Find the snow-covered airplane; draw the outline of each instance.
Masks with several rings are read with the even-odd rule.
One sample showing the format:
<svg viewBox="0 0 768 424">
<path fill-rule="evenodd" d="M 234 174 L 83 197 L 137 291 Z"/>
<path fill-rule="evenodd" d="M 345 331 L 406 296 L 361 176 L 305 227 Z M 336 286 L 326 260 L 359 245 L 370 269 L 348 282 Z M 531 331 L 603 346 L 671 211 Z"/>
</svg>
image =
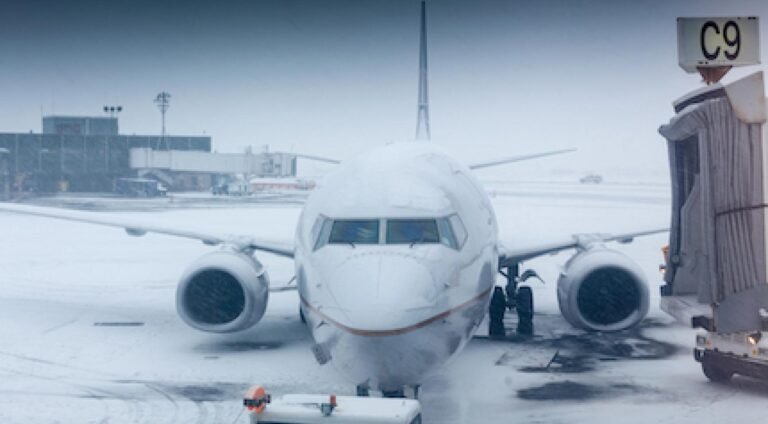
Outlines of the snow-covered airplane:
<svg viewBox="0 0 768 424">
<path fill-rule="evenodd" d="M 504 248 L 497 237 L 497 219 L 487 194 L 472 174 L 471 170 L 563 152 L 559 151 L 497 159 L 467 166 L 449 157 L 429 139 L 427 84 L 426 11 L 422 0 L 418 121 L 416 140 L 379 147 L 337 167 L 305 202 L 292 246 L 268 242 L 255 237 L 208 234 L 109 219 L 98 214 L 2 203 L 1 210 L 124 228 L 131 235 L 140 236 L 150 232 L 201 240 L 221 247 L 197 260 L 185 271 L 178 286 L 176 304 L 179 315 L 188 325 L 203 331 L 223 333 L 245 330 L 258 323 L 264 314 L 270 291 L 281 291 L 292 287 L 271 287 L 266 270 L 254 255 L 257 250 L 294 259 L 301 314 L 314 337 L 313 353 L 321 364 L 329 361 L 365 395 L 370 388 L 392 395 L 401 394 L 406 387 L 416 388 L 429 375 L 462 350 L 486 315 L 499 271 L 507 278 L 507 293 L 524 313 L 521 319 L 531 319 L 531 288 L 517 285 L 532 273 L 518 273 L 521 261 L 570 248 L 578 251 L 566 265 L 558 282 L 558 297 L 563 315 L 572 324 L 583 329 L 603 331 L 620 330 L 637 324 L 647 313 L 650 298 L 643 273 L 629 258 L 604 246 L 605 241 L 629 242 L 634 237 L 664 230 L 654 230 L 615 235 L 565 236 L 560 242 Z"/>
</svg>

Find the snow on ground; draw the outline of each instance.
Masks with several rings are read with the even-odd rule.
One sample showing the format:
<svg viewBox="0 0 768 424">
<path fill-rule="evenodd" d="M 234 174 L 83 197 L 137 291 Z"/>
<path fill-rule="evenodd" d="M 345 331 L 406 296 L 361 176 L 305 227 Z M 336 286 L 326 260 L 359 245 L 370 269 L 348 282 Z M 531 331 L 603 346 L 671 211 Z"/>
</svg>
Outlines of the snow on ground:
<svg viewBox="0 0 768 424">
<path fill-rule="evenodd" d="M 263 384 L 274 393 L 302 392 L 352 394 L 353 388 L 328 366 L 318 366 L 310 352 L 310 335 L 299 321 L 296 293 L 272 294 L 265 319 L 249 331 L 227 335 L 203 334 L 184 325 L 174 311 L 176 279 L 191 261 L 212 249 L 202 244 L 165 236 L 127 237 L 121 230 L 0 213 L 0 423 L 217 423 L 246 422 L 240 407 L 242 391 L 253 383 Z M 735 419 L 762 421 L 768 412 L 766 384 L 739 377 L 728 387 L 708 383 L 691 356 L 695 332 L 676 325 L 658 309 L 660 247 L 666 240 L 665 234 L 638 239 L 633 244 L 616 247 L 637 260 L 651 280 L 652 308 L 648 318 L 639 328 L 617 334 L 586 334 L 570 328 L 559 315 L 555 295 L 557 272 L 570 253 L 540 258 L 525 264 L 537 270 L 548 284 L 533 283 L 537 313 L 535 338 L 505 341 L 474 339 L 453 363 L 423 385 L 422 395 L 425 423 L 564 422 L 728 422 Z M 666 225 L 668 212 L 668 189 L 663 186 L 553 184 L 503 185 L 492 185 L 502 238 L 509 243 L 545 242 L 573 232 L 617 232 Z M 255 235 L 271 239 L 291 240 L 300 205 L 248 204 L 207 208 L 154 208 L 149 212 L 104 212 L 162 224 Z M 293 276 L 291 261 L 260 253 L 274 282 L 285 282 Z"/>
</svg>

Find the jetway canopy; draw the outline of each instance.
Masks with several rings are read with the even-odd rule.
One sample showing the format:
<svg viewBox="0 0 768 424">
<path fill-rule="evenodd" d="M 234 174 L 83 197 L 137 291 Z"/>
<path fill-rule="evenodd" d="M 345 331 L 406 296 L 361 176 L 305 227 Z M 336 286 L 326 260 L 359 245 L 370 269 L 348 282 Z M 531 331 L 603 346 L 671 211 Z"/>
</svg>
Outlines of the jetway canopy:
<svg viewBox="0 0 768 424">
<path fill-rule="evenodd" d="M 177 150 L 161 151 L 148 148 L 132 148 L 130 152 L 130 168 L 135 169 L 158 169 L 168 171 L 220 174 L 242 174 L 266 176 L 296 176 L 296 155 L 281 153 L 270 153 L 254 154 L 250 153 L 236 154 L 229 154 L 192 151 L 181 151 Z"/>
<path fill-rule="evenodd" d="M 711 306 L 717 332 L 749 331 L 761 328 L 759 309 L 768 307 L 768 266 L 766 242 L 766 199 L 766 175 L 766 112 L 762 73 L 757 73 L 726 86 L 717 84 L 690 94 L 675 103 L 677 115 L 659 130 L 668 142 L 672 187 L 672 220 L 670 230 L 670 247 L 663 296 L 695 298 L 697 302 Z"/>
</svg>

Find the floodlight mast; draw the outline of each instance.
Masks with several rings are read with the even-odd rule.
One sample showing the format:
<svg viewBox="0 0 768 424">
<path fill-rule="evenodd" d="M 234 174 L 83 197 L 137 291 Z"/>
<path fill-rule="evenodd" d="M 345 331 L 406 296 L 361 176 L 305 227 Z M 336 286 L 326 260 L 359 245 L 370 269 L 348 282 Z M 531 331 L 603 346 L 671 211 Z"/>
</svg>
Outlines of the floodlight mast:
<svg viewBox="0 0 768 424">
<path fill-rule="evenodd" d="M 108 114 L 109 117 L 114 118 L 121 112 L 122 112 L 122 106 L 118 106 L 106 105 L 102 107 L 105 114 Z"/>
<path fill-rule="evenodd" d="M 157 95 L 154 101 L 161 113 L 162 122 L 161 135 L 161 142 L 167 150 L 170 150 L 167 142 L 166 135 L 165 115 L 170 106 L 170 101 L 171 95 L 167 92 L 163 91 Z"/>
</svg>

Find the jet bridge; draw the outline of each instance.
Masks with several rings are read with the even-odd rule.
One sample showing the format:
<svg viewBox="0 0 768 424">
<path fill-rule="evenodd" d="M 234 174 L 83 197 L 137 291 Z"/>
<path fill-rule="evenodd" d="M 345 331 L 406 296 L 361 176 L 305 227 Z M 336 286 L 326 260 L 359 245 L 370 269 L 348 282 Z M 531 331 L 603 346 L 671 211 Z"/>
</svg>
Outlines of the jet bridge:
<svg viewBox="0 0 768 424">
<path fill-rule="evenodd" d="M 768 310 L 767 208 L 768 194 L 766 107 L 762 71 L 727 85 L 714 84 L 685 96 L 674 103 L 676 114 L 669 123 L 658 129 L 668 143 L 672 188 L 672 214 L 669 248 L 662 292 L 662 309 L 679 319 L 717 333 L 749 332 L 763 329 L 764 311 Z"/>
<path fill-rule="evenodd" d="M 186 172 L 216 174 L 242 174 L 281 177 L 286 176 L 296 176 L 296 155 L 276 152 L 266 152 L 259 154 L 248 152 L 241 154 L 230 154 L 193 151 L 187 151 L 173 150 L 161 151 L 148 148 L 131 148 L 130 153 L 130 168 L 141 170 L 150 169 L 177 172 Z"/>
</svg>

